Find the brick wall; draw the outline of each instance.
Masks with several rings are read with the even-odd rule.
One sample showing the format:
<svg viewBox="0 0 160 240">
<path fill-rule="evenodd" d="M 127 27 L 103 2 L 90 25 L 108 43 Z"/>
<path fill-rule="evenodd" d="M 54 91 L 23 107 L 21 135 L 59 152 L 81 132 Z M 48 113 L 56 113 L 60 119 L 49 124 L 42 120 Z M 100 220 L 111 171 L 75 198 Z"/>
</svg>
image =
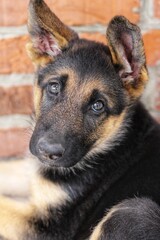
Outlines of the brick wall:
<svg viewBox="0 0 160 240">
<path fill-rule="evenodd" d="M 29 0 L 1 0 L 0 9 L 0 96 L 0 158 L 20 157 L 25 155 L 28 151 L 29 128 L 30 116 L 33 108 L 32 99 L 32 85 L 34 69 L 25 51 L 25 45 L 28 40 L 26 27 L 27 15 L 27 7 Z M 63 21 L 72 27 L 83 37 L 100 41 L 105 42 L 105 36 L 106 26 L 108 22 L 114 15 L 119 14 L 124 15 L 141 27 L 143 34 L 150 76 L 150 82 L 143 99 L 153 116 L 160 121 L 160 0 L 83 0 L 79 1 L 75 0 L 45 0 L 48 4 Z"/>
</svg>

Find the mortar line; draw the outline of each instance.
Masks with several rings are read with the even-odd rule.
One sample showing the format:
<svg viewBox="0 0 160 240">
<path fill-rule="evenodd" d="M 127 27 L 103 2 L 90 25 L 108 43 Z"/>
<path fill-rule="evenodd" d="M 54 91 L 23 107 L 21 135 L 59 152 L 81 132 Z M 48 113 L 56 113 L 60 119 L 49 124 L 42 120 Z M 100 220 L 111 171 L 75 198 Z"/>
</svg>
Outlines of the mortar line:
<svg viewBox="0 0 160 240">
<path fill-rule="evenodd" d="M 0 39 L 3 39 L 15 37 L 19 37 L 24 35 L 28 35 L 27 26 L 25 25 L 21 26 L 14 27 L 0 27 Z M 92 24 L 94 25 L 89 25 L 75 26 L 71 26 L 72 29 L 79 33 L 88 32 L 86 33 L 98 32 L 104 34 L 105 34 L 106 30 L 106 26 L 101 24 Z"/>
<path fill-rule="evenodd" d="M 21 114 L 10 114 L 12 115 L 8 115 L 0 116 L 0 130 L 6 130 L 12 128 L 27 128 L 31 126 L 31 121 L 32 123 L 31 117 L 29 115 Z"/>
<path fill-rule="evenodd" d="M 13 74 L 4 75 L 0 75 L 0 87 L 7 87 L 18 86 L 33 85 L 34 79 L 34 73 L 32 74 L 21 74 L 13 73 L 15 74 L 11 73 Z"/>
</svg>

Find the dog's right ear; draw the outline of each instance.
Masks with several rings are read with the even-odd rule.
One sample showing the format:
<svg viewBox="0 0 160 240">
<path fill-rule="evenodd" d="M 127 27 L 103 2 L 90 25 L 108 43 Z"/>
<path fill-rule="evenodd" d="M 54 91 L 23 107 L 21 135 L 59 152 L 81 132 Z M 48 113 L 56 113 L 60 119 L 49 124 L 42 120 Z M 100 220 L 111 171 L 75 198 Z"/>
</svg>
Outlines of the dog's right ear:
<svg viewBox="0 0 160 240">
<path fill-rule="evenodd" d="M 27 44 L 26 48 L 29 55 L 33 62 L 37 67 L 40 66 L 44 66 L 48 63 L 54 60 L 57 55 L 61 54 L 62 51 L 68 46 L 69 42 L 73 40 L 78 38 L 78 35 L 72 30 L 61 22 L 58 18 L 49 8 L 45 3 L 43 0 L 30 0 L 29 8 L 28 29 L 31 39 L 31 41 Z"/>
</svg>

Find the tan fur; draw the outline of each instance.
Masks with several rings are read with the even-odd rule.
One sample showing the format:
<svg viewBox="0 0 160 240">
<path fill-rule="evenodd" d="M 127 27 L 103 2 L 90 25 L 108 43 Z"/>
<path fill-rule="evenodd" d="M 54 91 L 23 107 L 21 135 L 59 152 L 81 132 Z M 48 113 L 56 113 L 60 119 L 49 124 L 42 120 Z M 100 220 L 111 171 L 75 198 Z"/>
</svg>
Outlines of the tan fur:
<svg viewBox="0 0 160 240">
<path fill-rule="evenodd" d="M 66 192 L 60 187 L 60 185 L 54 183 L 39 176 L 35 176 L 32 185 L 32 192 L 31 201 L 42 214 L 47 214 L 47 207 L 49 206 L 56 207 L 65 204 L 65 202 L 70 200 L 70 198 Z"/>
<path fill-rule="evenodd" d="M 132 100 L 134 100 L 140 97 L 141 96 L 148 81 L 148 74 L 147 70 L 145 66 L 143 66 L 141 71 L 139 79 L 137 80 L 137 84 L 135 86 L 130 84 L 126 82 L 125 81 L 124 86 L 128 92 Z"/>
<path fill-rule="evenodd" d="M 114 141 L 122 137 L 123 137 L 124 132 L 123 131 L 123 121 L 125 118 L 126 112 L 124 111 L 118 116 L 111 116 L 98 128 L 96 132 L 94 132 L 90 138 L 97 139 L 98 139 L 93 146 L 91 150 L 87 155 L 88 157 L 97 153 L 102 152 L 108 149 L 110 149 L 115 145 Z"/>
<path fill-rule="evenodd" d="M 88 239 L 91 240 L 100 240 L 101 238 L 103 227 L 103 226 L 112 216 L 115 212 L 119 210 L 118 206 L 112 208 L 111 209 L 103 218 L 95 228 L 93 231 L 93 232 L 90 238 Z"/>
<path fill-rule="evenodd" d="M 96 79 L 87 79 L 87 81 L 83 83 L 81 83 L 80 87 L 78 84 L 78 76 L 72 69 L 68 69 L 70 70 L 66 71 L 66 74 L 68 74 L 69 78 L 67 81 L 66 89 L 67 95 L 71 98 L 75 97 L 75 102 L 78 98 L 79 103 L 83 101 L 83 103 L 89 101 L 89 99 L 94 89 L 102 92 L 106 94 L 107 97 L 107 91 L 106 86 L 103 85 L 101 81 L 101 80 L 94 78 Z M 113 103 L 111 98 L 108 97 L 107 99 L 109 106 L 109 107 L 113 107 Z M 109 88 L 108 91 L 109 93 Z"/>
<path fill-rule="evenodd" d="M 33 180 L 30 200 L 26 202 L 15 201 L 11 199 L 4 197 L 0 196 L 0 234 L 9 240 L 19 240 L 28 234 L 32 236 L 35 234 L 34 231 L 29 224 L 29 221 L 33 218 L 48 218 L 48 206 L 56 207 L 65 204 L 66 201 L 70 201 L 70 199 L 66 192 L 62 190 L 62 188 L 57 184 L 55 184 L 37 175 L 36 175 Z"/>
<path fill-rule="evenodd" d="M 113 49 L 111 42 L 110 44 L 110 41 L 108 41 L 108 46 L 110 50 L 112 58 L 113 64 L 118 64 L 119 62 L 118 58 L 117 60 L 116 52 L 114 51 L 114 47 Z"/>
<path fill-rule="evenodd" d="M 117 132 L 122 124 L 125 117 L 125 111 L 120 114 L 122 115 L 115 116 L 111 116 L 106 120 L 102 126 L 98 128 L 98 132 L 96 134 L 100 137 L 98 141 L 97 140 L 96 145 L 100 145 L 103 141 L 105 141 L 107 135 L 107 138 L 109 138 L 117 133 Z"/>
<path fill-rule="evenodd" d="M 54 60 L 50 57 L 50 56 L 46 54 L 45 56 L 43 53 L 43 55 L 38 52 L 33 46 L 33 43 L 32 42 L 28 42 L 26 45 L 26 50 L 28 55 L 32 61 L 32 62 L 34 65 L 36 69 L 38 65 L 39 67 L 39 65 L 43 67 L 50 62 Z"/>
<path fill-rule="evenodd" d="M 40 107 L 43 94 L 42 90 L 38 85 L 37 80 L 35 80 L 34 87 L 34 107 L 36 114 L 36 118 L 38 118 L 40 114 Z"/>
<path fill-rule="evenodd" d="M 92 90 L 98 90 L 100 92 L 104 93 L 106 96 L 108 105 L 112 108 L 114 103 L 113 102 L 111 96 L 109 99 L 109 94 L 107 93 L 110 93 L 109 89 L 107 89 L 107 87 L 103 85 L 101 80 L 95 78 L 94 80 L 92 79 L 82 85 L 80 90 L 83 95 L 83 100 L 85 101 L 89 100 L 89 96 L 90 97 L 92 92 L 94 91 Z"/>
<path fill-rule="evenodd" d="M 33 230 L 29 229 L 29 226 L 27 222 L 32 215 L 35 214 L 32 206 L 25 203 L 21 203 L 17 201 L 11 200 L 7 198 L 1 196 L 0 199 L 0 235 L 2 236 L 8 240 L 19 240 L 23 238 L 21 237 L 29 231 L 30 232 Z"/>
</svg>

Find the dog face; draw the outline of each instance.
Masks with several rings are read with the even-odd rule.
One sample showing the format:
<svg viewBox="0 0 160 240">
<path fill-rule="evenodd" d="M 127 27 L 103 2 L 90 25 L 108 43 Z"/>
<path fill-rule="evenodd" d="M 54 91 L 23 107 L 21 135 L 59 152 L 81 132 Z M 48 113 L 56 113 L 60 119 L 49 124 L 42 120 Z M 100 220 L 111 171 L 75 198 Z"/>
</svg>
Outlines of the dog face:
<svg viewBox="0 0 160 240">
<path fill-rule="evenodd" d="M 31 41 L 27 47 L 29 54 L 37 68 L 37 74 L 35 82 L 35 107 L 37 122 L 30 143 L 31 152 L 39 158 L 42 162 L 50 167 L 74 167 L 93 155 L 110 149 L 116 145 L 121 139 L 126 129 L 126 124 L 129 107 L 139 98 L 148 79 L 145 64 L 145 59 L 143 45 L 139 28 L 131 23 L 123 17 L 115 17 L 108 26 L 107 35 L 109 47 L 102 44 L 77 38 L 77 34 L 64 25 L 50 10 L 43 1 L 32 1 L 30 2 L 29 21 L 29 32 L 31 37 Z"/>
<path fill-rule="evenodd" d="M 77 42 L 70 45 L 69 49 L 62 54 L 53 62 L 49 64 L 38 72 L 38 79 L 37 83 L 41 96 L 39 104 L 39 114 L 34 132 L 31 141 L 31 151 L 43 161 L 58 166 L 70 166 L 74 165 L 86 155 L 91 149 L 100 145 L 104 140 L 107 145 L 106 140 L 111 138 L 118 132 L 123 120 L 124 110 L 126 104 L 125 95 L 120 79 L 111 61 L 111 56 L 108 48 L 97 43 L 93 43 L 83 40 L 78 40 Z M 51 154 L 50 156 L 42 154 L 39 148 L 42 148 L 47 144 L 46 148 L 51 147 L 47 150 Z M 61 157 L 55 158 L 54 151 Z M 54 150 L 55 143 L 57 149 Z"/>
</svg>

